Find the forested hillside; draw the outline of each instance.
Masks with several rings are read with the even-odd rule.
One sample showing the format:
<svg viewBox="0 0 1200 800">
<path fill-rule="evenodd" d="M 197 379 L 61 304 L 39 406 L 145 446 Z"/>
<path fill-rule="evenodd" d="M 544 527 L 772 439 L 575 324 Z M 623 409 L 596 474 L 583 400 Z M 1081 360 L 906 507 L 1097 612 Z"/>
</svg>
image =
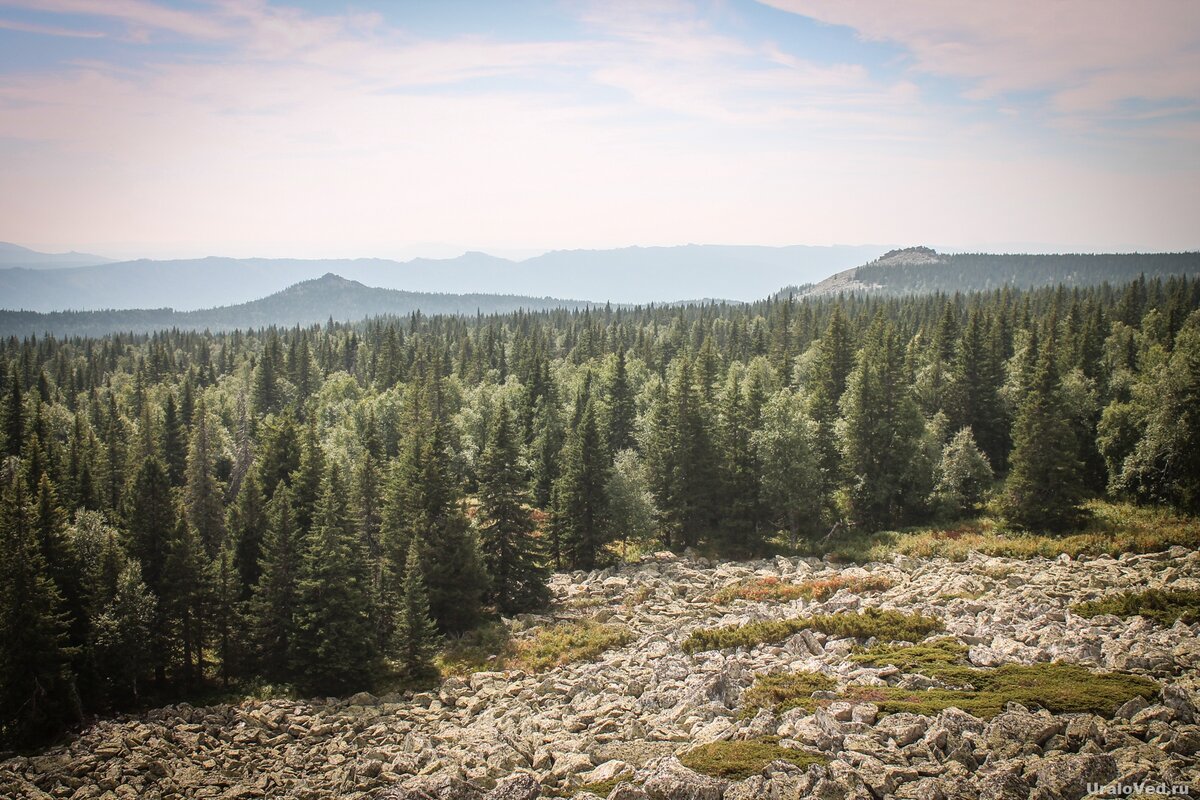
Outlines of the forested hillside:
<svg viewBox="0 0 1200 800">
<path fill-rule="evenodd" d="M 793 287 L 796 294 L 825 294 L 846 291 L 868 291 L 892 294 L 985 291 L 1005 287 L 1024 289 L 1062 285 L 1069 288 L 1099 285 L 1103 283 L 1121 284 L 1144 276 L 1151 279 L 1200 274 L 1200 253 L 1023 254 L 939 253 L 927 247 L 913 247 L 889 252 L 863 266 L 839 273 L 812 287 Z"/>
<path fill-rule="evenodd" d="M 350 692 L 380 678 L 415 680 L 427 673 L 438 635 L 469 630 L 487 616 L 537 608 L 546 601 L 545 579 L 552 568 L 593 569 L 627 550 L 693 547 L 732 558 L 808 542 L 816 548 L 844 534 L 971 517 L 989 502 L 1017 528 L 1057 532 L 1078 524 L 1086 497 L 1106 494 L 1200 510 L 1200 283 L 1175 277 L 1105 287 L 894 297 L 853 295 L 751 304 L 521 313 L 499 316 L 382 318 L 359 324 L 207 334 L 176 332 L 94 339 L 12 338 L 1 343 L 0 464 L 0 738 L 5 746 L 30 745 L 85 715 L 255 681 L 294 685 L 311 693 Z"/>
<path fill-rule="evenodd" d="M 558 308 L 582 309 L 592 304 L 576 300 L 492 294 L 447 294 L 403 291 L 373 287 L 332 274 L 300 282 L 272 295 L 242 304 L 192 311 L 177 311 L 170 309 L 143 309 L 44 312 L 0 310 L 0 336 L 54 335 L 59 338 L 107 335 L 113 333 L 148 333 L 175 328 L 200 331 L 228 331 L 243 328 L 306 326 L 327 321 L 356 322 L 373 316 L 390 315 L 404 316 L 413 313 L 459 315 L 510 313 L 521 310 L 538 311 Z"/>
</svg>

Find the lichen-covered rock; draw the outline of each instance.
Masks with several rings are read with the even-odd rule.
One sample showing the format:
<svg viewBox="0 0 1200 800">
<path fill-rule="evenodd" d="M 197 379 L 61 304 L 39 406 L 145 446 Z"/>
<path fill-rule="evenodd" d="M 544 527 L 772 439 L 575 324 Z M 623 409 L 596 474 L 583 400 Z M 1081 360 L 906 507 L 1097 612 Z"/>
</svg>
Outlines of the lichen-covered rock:
<svg viewBox="0 0 1200 800">
<path fill-rule="evenodd" d="M 651 800 L 721 800 L 729 781 L 702 775 L 685 767 L 675 759 L 667 759 L 661 763 L 645 781 L 643 788 Z"/>
</svg>

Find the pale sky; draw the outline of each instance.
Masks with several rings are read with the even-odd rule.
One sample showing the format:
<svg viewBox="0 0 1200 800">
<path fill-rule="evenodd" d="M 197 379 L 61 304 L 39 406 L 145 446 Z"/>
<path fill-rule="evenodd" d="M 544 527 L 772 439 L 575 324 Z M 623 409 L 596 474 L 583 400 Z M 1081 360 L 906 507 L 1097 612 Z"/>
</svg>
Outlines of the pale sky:
<svg viewBox="0 0 1200 800">
<path fill-rule="evenodd" d="M 115 257 L 272 256 L 302 257 L 448 255 L 468 247 L 504 255 L 551 249 L 683 244 L 931 244 L 972 249 L 1175 250 L 1200 248 L 1200 1 L 1011 0 L 1007 2 L 826 0 L 718 0 L 714 2 L 564 0 L 350 3 L 249 0 L 0 0 L 0 239 L 46 250 L 85 250 Z"/>
</svg>

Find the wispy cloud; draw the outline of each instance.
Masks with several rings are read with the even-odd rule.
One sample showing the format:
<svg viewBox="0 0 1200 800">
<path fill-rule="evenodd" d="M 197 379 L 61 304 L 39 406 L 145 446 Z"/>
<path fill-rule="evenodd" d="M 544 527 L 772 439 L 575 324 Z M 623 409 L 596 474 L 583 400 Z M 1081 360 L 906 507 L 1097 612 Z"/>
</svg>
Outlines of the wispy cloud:
<svg viewBox="0 0 1200 800">
<path fill-rule="evenodd" d="M 899 65 L 860 64 L 769 28 L 726 24 L 745 7 L 669 1 L 548 3 L 546 8 L 577 15 L 555 35 L 503 35 L 447 24 L 443 33 L 418 35 L 405 25 L 403 4 L 364 13 L 303 9 L 263 0 L 219 0 L 175 6 L 149 0 L 0 0 L 25 25 L 76 35 L 101 29 L 118 48 L 0 74 L 0 163 L 8 190 L 0 195 L 0 238 L 51 242 L 71 230 L 62 247 L 139 238 L 164 248 L 198 242 L 298 253 L 331 254 L 393 242 L 467 240 L 501 246 L 598 246 L 707 240 L 775 243 L 853 241 L 1084 240 L 1090 231 L 1128 241 L 1181 241 L 1192 235 L 1195 163 L 1149 176 L 1137 173 L 1138 127 L 1153 127 L 1171 155 L 1194 149 L 1195 124 L 1179 115 L 1196 96 L 1199 71 L 1177 75 L 1196 58 L 1189 7 L 1168 3 L 1168 18 L 1128 30 L 1160 41 L 1116 47 L 1116 23 L 1101 22 L 1097 41 L 1032 6 L 1015 22 L 1000 10 L 938 2 L 904 5 L 775 0 L 770 4 L 856 31 L 862 39 L 898 41 L 910 55 Z M 1123 154 L 1098 158 L 1077 147 L 1062 164 L 1047 155 L 1057 141 L 1101 131 Z M 1157 214 L 1122 213 L 1123 196 L 1150 185 L 1173 205 Z M 929 89 L 929 76 L 952 78 L 962 94 L 949 100 Z M 1119 198 L 1078 200 L 1072 183 Z"/>
<path fill-rule="evenodd" d="M 99 31 L 92 31 L 38 24 L 9 19 L 0 18 L 0 29 L 31 33 L 49 36 L 76 38 L 103 38 L 105 34 Z"/>
<path fill-rule="evenodd" d="M 957 0 L 924 0 L 912 3 L 876 3 L 859 0 L 761 0 L 768 5 L 835 25 L 850 26 L 866 39 L 898 42 L 910 51 L 914 71 L 967 81 L 967 96 L 981 101 L 1015 93 L 1044 92 L 1049 96 L 1051 110 L 1062 114 L 1116 111 L 1125 100 L 1192 103 L 1200 94 L 1200 4 L 1190 0 L 1151 0 L 1142 4 L 1115 0 L 1013 0 L 1001 3 L 964 3 Z"/>
</svg>

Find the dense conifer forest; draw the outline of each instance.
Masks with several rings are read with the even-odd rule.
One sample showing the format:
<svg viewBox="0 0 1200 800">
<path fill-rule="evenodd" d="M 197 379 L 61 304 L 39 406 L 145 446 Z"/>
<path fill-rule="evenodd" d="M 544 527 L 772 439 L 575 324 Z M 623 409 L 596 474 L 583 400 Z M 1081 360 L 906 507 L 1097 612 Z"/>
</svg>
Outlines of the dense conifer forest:
<svg viewBox="0 0 1200 800">
<path fill-rule="evenodd" d="M 546 578 L 553 569 L 594 569 L 637 550 L 694 548 L 722 557 L 743 557 L 844 535 L 970 517 L 990 505 L 1016 528 L 1052 533 L 1079 525 L 1086 498 L 1106 495 L 1200 512 L 1200 283 L 1175 277 L 1088 288 L 893 297 L 855 295 L 749 304 L 376 319 L 360 324 L 213 334 L 174 331 L 140 336 L 0 341 L 0 594 L 0 745 L 24 748 L 90 715 L 257 682 L 293 685 L 305 693 L 344 693 L 370 687 L 380 676 L 416 681 L 427 675 L 439 636 L 469 630 L 490 615 L 536 610 L 547 602 Z"/>
</svg>

